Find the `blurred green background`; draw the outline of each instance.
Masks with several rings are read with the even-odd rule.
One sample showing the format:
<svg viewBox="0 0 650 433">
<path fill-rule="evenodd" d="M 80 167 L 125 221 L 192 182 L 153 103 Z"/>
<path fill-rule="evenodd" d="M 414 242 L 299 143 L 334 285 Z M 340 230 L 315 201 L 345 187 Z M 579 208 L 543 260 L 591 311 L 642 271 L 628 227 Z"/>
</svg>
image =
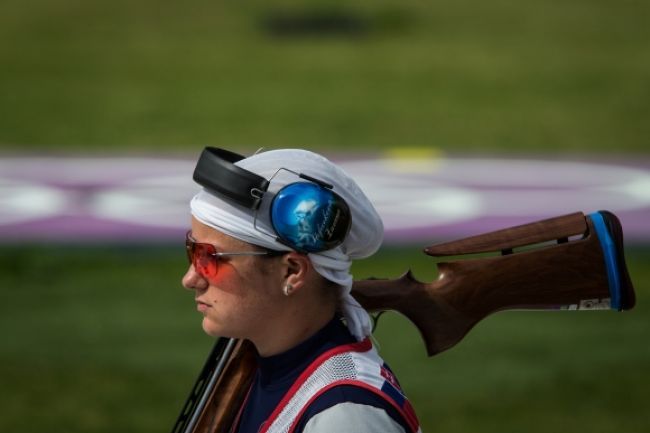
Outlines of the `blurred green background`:
<svg viewBox="0 0 650 433">
<path fill-rule="evenodd" d="M 432 2 L 381 0 L 351 4 L 333 1 L 226 2 L 7 0 L 0 3 L 0 151 L 4 154 L 196 154 L 206 143 L 244 152 L 261 147 L 307 147 L 327 153 L 365 153 L 398 146 L 419 146 L 454 153 L 645 157 L 648 153 L 650 101 L 650 3 L 643 1 L 480 1 Z M 0 321 L 4 344 L 0 345 L 0 431 L 23 432 L 154 432 L 170 430 L 212 343 L 202 334 L 192 298 L 179 284 L 186 263 L 180 246 L 4 245 L 0 247 Z M 638 245 L 627 253 L 639 300 L 633 313 L 502 313 L 483 321 L 457 348 L 429 360 L 413 327 L 394 314 L 381 318 L 378 334 L 382 350 L 413 402 L 425 431 L 448 432 L 650 431 L 650 417 L 645 409 L 650 380 L 648 292 L 650 248 Z M 435 278 L 433 262 L 419 253 L 419 246 L 392 246 L 355 266 L 356 276 L 397 276 L 411 263 L 420 279 Z"/>
<path fill-rule="evenodd" d="M 171 152 L 208 143 L 233 147 L 276 147 L 297 146 L 366 149 L 398 145 L 433 146 L 460 152 L 600 151 L 645 152 L 650 129 L 648 118 L 650 94 L 649 3 L 643 0 L 533 0 L 524 2 L 467 0 L 440 2 L 372 0 L 350 4 L 338 1 L 246 1 L 242 2 L 122 0 L 4 0 L 0 6 L 0 144 L 16 151 L 32 149 L 100 151 L 141 149 Z M 330 25 L 334 30 L 316 35 L 291 29 L 320 16 L 325 23 L 343 15 L 349 25 Z"/>
</svg>

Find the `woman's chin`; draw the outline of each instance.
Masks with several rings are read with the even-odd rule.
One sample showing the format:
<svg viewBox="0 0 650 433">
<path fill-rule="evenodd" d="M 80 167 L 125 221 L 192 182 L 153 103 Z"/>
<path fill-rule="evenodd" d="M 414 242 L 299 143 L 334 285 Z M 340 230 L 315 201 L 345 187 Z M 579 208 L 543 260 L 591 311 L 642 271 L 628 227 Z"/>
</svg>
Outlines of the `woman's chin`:
<svg viewBox="0 0 650 433">
<path fill-rule="evenodd" d="M 234 326 L 228 326 L 231 324 L 212 320 L 208 317 L 204 315 L 202 322 L 202 330 L 208 335 L 214 337 L 225 337 L 230 338 L 245 339 L 249 338 L 245 328 Z"/>
<path fill-rule="evenodd" d="M 202 323 L 202 327 L 205 333 L 213 337 L 215 337 L 224 336 L 223 331 L 220 327 L 206 317 L 204 317 Z"/>
</svg>

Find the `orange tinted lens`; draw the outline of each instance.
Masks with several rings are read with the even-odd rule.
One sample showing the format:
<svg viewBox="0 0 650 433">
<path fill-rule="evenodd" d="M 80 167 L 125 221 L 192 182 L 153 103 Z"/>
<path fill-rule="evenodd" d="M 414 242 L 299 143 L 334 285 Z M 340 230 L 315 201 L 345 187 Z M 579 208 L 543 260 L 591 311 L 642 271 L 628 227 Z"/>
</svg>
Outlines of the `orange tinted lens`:
<svg viewBox="0 0 650 433">
<path fill-rule="evenodd" d="M 214 255 L 216 251 L 213 245 L 207 244 L 196 243 L 194 247 L 194 255 L 193 253 L 195 267 L 200 274 L 206 277 L 214 277 L 217 273 L 217 257 Z"/>
<path fill-rule="evenodd" d="M 196 272 L 206 278 L 211 278 L 216 276 L 218 268 L 217 263 L 216 250 L 214 246 L 210 244 L 196 243 L 189 239 L 186 239 L 186 249 L 189 262 L 194 265 Z"/>
</svg>

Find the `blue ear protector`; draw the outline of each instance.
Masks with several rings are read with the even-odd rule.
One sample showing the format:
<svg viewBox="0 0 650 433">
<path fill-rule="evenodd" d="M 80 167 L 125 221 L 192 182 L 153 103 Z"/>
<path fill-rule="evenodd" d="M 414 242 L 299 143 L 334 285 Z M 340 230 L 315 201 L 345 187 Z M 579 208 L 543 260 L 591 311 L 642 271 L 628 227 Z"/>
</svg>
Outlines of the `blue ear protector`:
<svg viewBox="0 0 650 433">
<path fill-rule="evenodd" d="M 295 173 L 287 169 L 281 169 L 294 173 L 301 180 L 284 186 L 274 196 L 269 209 L 271 226 L 275 232 L 276 240 L 299 252 L 308 253 L 325 251 L 334 248 L 343 242 L 351 227 L 351 215 L 349 207 L 343 198 L 333 191 L 333 186 L 317 179 L 301 173 Z M 269 187 L 271 181 L 233 164 L 245 157 L 238 154 L 214 147 L 206 147 L 201 154 L 193 175 L 195 181 L 213 193 L 229 201 L 258 212 L 264 195 Z"/>
</svg>

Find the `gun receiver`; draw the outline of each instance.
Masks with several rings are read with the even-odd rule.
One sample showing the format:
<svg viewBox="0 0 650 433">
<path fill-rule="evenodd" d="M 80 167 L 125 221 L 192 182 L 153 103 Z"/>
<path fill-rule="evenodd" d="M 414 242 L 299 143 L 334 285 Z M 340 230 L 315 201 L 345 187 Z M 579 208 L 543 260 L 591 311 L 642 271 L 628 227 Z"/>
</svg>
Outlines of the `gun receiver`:
<svg viewBox="0 0 650 433">
<path fill-rule="evenodd" d="M 494 312 L 513 309 L 552 310 L 586 310 L 601 309 L 630 310 L 635 304 L 634 290 L 625 265 L 622 229 L 616 216 L 605 210 L 586 216 L 580 212 L 428 247 L 423 251 L 428 255 L 438 257 L 494 252 L 500 252 L 498 256 L 470 258 L 438 263 L 439 278 L 431 283 L 418 282 L 409 271 L 397 280 L 373 280 L 355 281 L 352 294 L 368 311 L 396 310 L 409 318 L 419 330 L 424 340 L 429 357 L 456 345 L 478 322 Z M 527 246 L 521 252 L 514 249 Z"/>
</svg>

